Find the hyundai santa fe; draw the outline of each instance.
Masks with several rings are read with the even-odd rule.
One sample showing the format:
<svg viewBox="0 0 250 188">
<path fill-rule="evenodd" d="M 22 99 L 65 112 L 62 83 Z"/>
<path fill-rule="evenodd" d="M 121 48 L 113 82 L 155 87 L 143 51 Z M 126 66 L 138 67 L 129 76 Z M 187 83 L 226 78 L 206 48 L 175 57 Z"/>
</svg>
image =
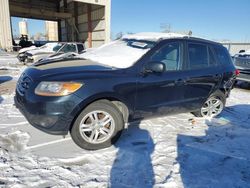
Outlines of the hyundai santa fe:
<svg viewBox="0 0 250 188">
<path fill-rule="evenodd" d="M 47 133 L 58 135 L 65 135 L 69 133 L 76 144 L 82 148 L 92 150 L 108 147 L 117 141 L 123 129 L 127 127 L 128 122 L 148 118 L 186 112 L 190 112 L 199 117 L 215 116 L 221 113 L 234 83 L 237 72 L 227 50 L 221 44 L 203 39 L 170 33 L 166 34 L 160 33 L 141 33 L 125 36 L 121 39 L 91 50 L 74 58 L 57 61 L 39 62 L 26 69 L 18 80 L 15 99 L 15 104 L 24 115 L 31 125 Z"/>
</svg>

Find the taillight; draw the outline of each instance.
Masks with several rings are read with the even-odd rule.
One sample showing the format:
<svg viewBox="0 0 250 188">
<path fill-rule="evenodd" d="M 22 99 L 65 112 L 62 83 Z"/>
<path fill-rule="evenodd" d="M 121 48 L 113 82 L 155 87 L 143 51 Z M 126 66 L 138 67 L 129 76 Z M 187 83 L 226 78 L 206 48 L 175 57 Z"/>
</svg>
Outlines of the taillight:
<svg viewBox="0 0 250 188">
<path fill-rule="evenodd" d="M 240 75 L 240 72 L 237 68 L 235 71 L 235 75 L 238 76 Z"/>
</svg>

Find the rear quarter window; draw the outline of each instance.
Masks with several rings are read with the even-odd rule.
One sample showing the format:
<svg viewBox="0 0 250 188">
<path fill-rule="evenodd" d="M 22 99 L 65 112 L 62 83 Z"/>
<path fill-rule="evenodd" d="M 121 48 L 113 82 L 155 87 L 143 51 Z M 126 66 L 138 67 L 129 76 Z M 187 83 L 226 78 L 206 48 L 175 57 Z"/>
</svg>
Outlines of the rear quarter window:
<svg viewBox="0 0 250 188">
<path fill-rule="evenodd" d="M 218 65 L 216 59 L 215 55 L 210 47 L 208 48 L 209 56 L 209 65 L 210 67 L 217 66 Z"/>
<path fill-rule="evenodd" d="M 83 51 L 84 50 L 84 46 L 81 44 L 77 44 L 78 51 L 79 53 Z"/>
<path fill-rule="evenodd" d="M 229 53 L 226 48 L 222 47 L 218 46 L 220 47 L 215 46 L 214 48 L 213 46 L 215 53 L 215 54 L 220 64 L 225 64 L 223 65 L 231 64 L 232 62 L 232 60 L 229 54 Z"/>
</svg>

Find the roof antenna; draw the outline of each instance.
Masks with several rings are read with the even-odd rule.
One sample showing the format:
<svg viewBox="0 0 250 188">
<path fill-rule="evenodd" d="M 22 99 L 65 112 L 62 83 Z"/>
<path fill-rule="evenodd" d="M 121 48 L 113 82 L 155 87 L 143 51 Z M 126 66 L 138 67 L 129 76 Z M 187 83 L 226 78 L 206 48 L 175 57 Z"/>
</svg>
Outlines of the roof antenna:
<svg viewBox="0 0 250 188">
<path fill-rule="evenodd" d="M 192 36 L 192 32 L 191 29 L 188 33 L 188 37 L 191 37 Z"/>
</svg>

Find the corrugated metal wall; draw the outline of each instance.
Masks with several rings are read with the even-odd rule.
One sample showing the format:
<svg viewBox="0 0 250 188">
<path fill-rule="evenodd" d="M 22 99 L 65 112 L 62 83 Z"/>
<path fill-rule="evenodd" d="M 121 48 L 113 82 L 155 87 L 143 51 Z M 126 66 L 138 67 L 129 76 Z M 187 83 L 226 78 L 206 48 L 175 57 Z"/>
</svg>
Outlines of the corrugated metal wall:
<svg viewBox="0 0 250 188">
<path fill-rule="evenodd" d="M 89 34 L 88 9 L 90 4 L 88 4 L 80 2 L 68 1 L 66 6 L 67 12 L 68 10 L 71 14 L 72 12 L 73 17 L 70 19 L 61 20 L 61 35 L 62 41 L 77 41 L 84 42 L 86 47 L 90 47 L 88 42 L 89 38 Z M 109 42 L 110 38 L 110 26 L 111 25 L 107 24 L 107 19 L 109 24 L 110 20 L 106 17 L 105 13 L 106 7 L 101 5 L 97 5 L 91 4 L 91 29 L 92 43 L 92 47 L 97 47 L 105 43 L 105 42 Z M 62 12 L 65 6 L 62 0 L 60 3 L 60 8 Z"/>
<path fill-rule="evenodd" d="M 100 5 L 97 9 L 91 12 L 92 26 L 92 46 L 95 47 L 99 46 L 105 43 L 105 7 L 100 7 Z"/>
<path fill-rule="evenodd" d="M 246 50 L 250 49 L 250 43 L 222 43 L 228 50 L 229 51 L 231 55 L 235 55 L 237 53 L 241 50 Z"/>
<path fill-rule="evenodd" d="M 1 0 L 0 13 L 0 47 L 4 49 L 11 50 L 12 43 L 11 28 L 10 20 L 9 5 L 9 1 L 7 0 Z"/>
</svg>

